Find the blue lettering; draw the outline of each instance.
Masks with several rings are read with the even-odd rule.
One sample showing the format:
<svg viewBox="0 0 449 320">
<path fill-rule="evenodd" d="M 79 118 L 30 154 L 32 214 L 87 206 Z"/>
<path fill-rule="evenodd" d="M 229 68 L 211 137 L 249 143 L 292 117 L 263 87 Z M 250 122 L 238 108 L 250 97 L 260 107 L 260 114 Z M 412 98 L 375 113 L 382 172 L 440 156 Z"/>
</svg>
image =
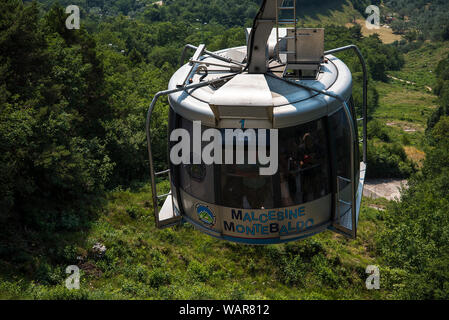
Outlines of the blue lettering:
<svg viewBox="0 0 449 320">
<path fill-rule="evenodd" d="M 251 212 L 251 216 L 252 220 L 250 221 L 256 221 L 257 219 L 256 220 L 254 212 Z"/>
<path fill-rule="evenodd" d="M 250 234 L 255 235 L 255 227 L 254 224 L 252 228 L 247 226 L 246 229 L 246 234 L 248 235 Z"/>
<path fill-rule="evenodd" d="M 297 218 L 297 210 L 296 208 L 294 212 L 291 210 L 289 210 L 289 219 L 292 220 L 293 216 L 296 220 Z"/>
<path fill-rule="evenodd" d="M 282 235 L 287 235 L 288 233 L 288 232 L 285 226 L 282 226 L 280 233 Z"/>
<path fill-rule="evenodd" d="M 296 230 L 292 227 L 292 223 L 290 222 L 288 222 L 288 231 L 289 233 L 294 231 Z"/>
<path fill-rule="evenodd" d="M 312 219 L 308 219 L 310 220 L 307 220 L 306 224 L 306 228 L 308 229 L 312 227 L 314 224 L 314 220 Z"/>
<path fill-rule="evenodd" d="M 264 235 L 268 235 L 268 226 L 262 226 L 262 232 L 260 232 Z"/>
<path fill-rule="evenodd" d="M 277 213 L 278 219 L 278 221 L 283 221 L 284 219 L 284 213 L 282 211 L 278 211 Z"/>
<path fill-rule="evenodd" d="M 240 210 L 237 211 L 237 214 L 236 212 L 233 208 L 232 210 L 232 219 L 235 220 L 242 220 L 242 211 Z"/>
</svg>

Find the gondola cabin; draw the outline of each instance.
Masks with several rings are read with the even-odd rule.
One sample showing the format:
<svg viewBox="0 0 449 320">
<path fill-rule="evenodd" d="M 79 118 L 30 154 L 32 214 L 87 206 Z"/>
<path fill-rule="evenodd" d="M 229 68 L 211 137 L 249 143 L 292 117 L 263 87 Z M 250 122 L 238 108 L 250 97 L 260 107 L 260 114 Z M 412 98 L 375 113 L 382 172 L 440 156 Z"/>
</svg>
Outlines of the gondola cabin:
<svg viewBox="0 0 449 320">
<path fill-rule="evenodd" d="M 366 103 L 367 85 L 365 64 L 358 48 L 353 45 L 324 52 L 324 29 L 298 29 L 294 21 L 282 17 L 289 9 L 296 16 L 295 0 L 289 7 L 284 2 L 267 0 L 263 3 L 251 29 L 247 29 L 247 46 L 208 52 L 203 44 L 197 47 L 187 45 L 182 58 L 182 66 L 171 78 L 168 89 L 156 95 L 149 109 L 147 121 L 147 130 L 153 198 L 157 227 L 162 228 L 185 222 L 193 224 L 198 230 L 220 239 L 249 244 L 269 244 L 293 241 L 306 238 L 329 229 L 355 238 L 366 169 Z M 158 97 L 168 95 L 169 105 L 169 170 L 154 173 L 150 131 L 151 115 Z M 332 54 L 345 50 L 354 50 L 360 59 L 364 72 L 362 118 L 357 118 L 352 93 L 352 77 L 347 65 Z M 167 175 L 170 180 L 171 192 L 165 195 L 158 195 L 155 176 Z M 184 65 L 184 56 L 188 49 L 195 49 L 193 57 Z M 191 140 L 180 141 L 184 135 Z M 159 201 L 166 199 L 161 207 Z M 173 160 L 176 155 L 182 160 Z"/>
</svg>

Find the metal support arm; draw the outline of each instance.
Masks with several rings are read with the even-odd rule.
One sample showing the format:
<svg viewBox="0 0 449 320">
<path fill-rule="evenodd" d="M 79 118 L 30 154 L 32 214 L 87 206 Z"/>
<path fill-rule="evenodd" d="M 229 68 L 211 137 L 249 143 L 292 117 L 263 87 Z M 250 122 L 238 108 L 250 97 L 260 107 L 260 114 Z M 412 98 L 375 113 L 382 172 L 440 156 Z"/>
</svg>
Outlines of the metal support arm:
<svg viewBox="0 0 449 320">
<path fill-rule="evenodd" d="M 278 7 L 277 9 L 277 1 L 273 0 L 263 0 L 261 7 L 254 20 L 250 35 L 248 41 L 248 46 L 247 50 L 248 56 L 248 64 L 247 68 L 249 73 L 256 73 L 261 74 L 266 72 L 268 68 L 267 63 L 269 59 L 267 57 L 267 42 L 274 26 L 275 26 Z"/>
<path fill-rule="evenodd" d="M 368 80 L 366 63 L 360 50 L 356 45 L 349 45 L 344 47 L 334 49 L 327 51 L 325 51 L 325 55 L 332 54 L 344 51 L 351 50 L 355 52 L 359 59 L 362 67 L 363 73 L 363 104 L 362 108 L 363 132 L 363 161 L 366 165 L 367 161 L 367 123 L 368 119 L 367 112 L 367 107 L 368 85 Z"/>
<path fill-rule="evenodd" d="M 204 49 L 204 53 L 218 60 L 220 60 L 224 62 L 230 63 L 243 67 L 246 65 L 241 63 L 240 63 L 229 58 L 224 57 Z M 191 49 L 192 50 L 197 50 L 198 48 L 199 47 L 189 44 L 185 45 L 185 46 L 181 55 L 180 64 L 180 68 L 184 65 L 187 52 L 187 50 Z"/>
</svg>

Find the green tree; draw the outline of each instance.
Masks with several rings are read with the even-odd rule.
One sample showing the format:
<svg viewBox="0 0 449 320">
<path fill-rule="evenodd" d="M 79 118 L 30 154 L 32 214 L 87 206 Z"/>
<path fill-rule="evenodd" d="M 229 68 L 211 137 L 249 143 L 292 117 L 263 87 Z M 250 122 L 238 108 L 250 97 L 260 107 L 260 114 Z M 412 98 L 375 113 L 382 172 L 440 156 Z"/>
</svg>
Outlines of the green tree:
<svg viewBox="0 0 449 320">
<path fill-rule="evenodd" d="M 1 186 L 2 219 L 12 218 L 26 225 L 51 231 L 60 228 L 76 228 L 85 223 L 89 196 L 101 193 L 113 167 L 102 140 L 101 119 L 108 114 L 104 97 L 104 83 L 101 64 L 96 56 L 95 43 L 82 29 L 69 36 L 60 28 L 52 28 L 65 21 L 61 8 L 54 7 L 44 19 L 40 21 L 36 2 L 25 5 L 18 1 L 9 0 L 0 4 L 2 16 L 0 34 L 1 49 L 0 59 L 3 72 L 0 84 L 2 96 L 0 132 L 1 162 L 0 180 L 5 183 Z"/>
</svg>

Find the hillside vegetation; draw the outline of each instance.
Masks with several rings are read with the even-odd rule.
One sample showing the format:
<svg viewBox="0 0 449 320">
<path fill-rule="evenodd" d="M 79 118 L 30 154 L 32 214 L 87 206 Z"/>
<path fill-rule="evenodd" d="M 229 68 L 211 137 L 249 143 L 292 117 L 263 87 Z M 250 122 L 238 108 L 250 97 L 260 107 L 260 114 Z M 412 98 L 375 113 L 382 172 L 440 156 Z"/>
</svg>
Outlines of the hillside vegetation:
<svg viewBox="0 0 449 320">
<path fill-rule="evenodd" d="M 438 41 L 445 40 L 449 40 L 449 17 L 448 13 L 449 7 L 449 3 L 444 0 L 425 1 L 419 0 L 385 0 L 384 3 L 396 12 L 397 16 L 392 25 L 393 29 L 397 32 L 405 34 L 407 38 L 412 40 L 421 39 L 419 40 L 428 39 Z"/>
<path fill-rule="evenodd" d="M 399 45 L 385 45 L 377 35 L 364 37 L 359 26 L 330 25 L 326 30 L 326 49 L 356 43 L 361 49 L 369 65 L 370 148 L 369 176 L 411 178 L 402 203 L 364 199 L 358 240 L 349 240 L 329 232 L 301 242 L 276 246 L 254 247 L 222 242 L 204 235 L 187 225 L 165 230 L 155 230 L 148 183 L 148 166 L 144 128 L 146 110 L 153 94 L 166 88 L 171 74 L 176 70 L 183 44 L 205 42 L 209 50 L 244 45 L 245 39 L 243 25 L 249 26 L 259 1 L 165 1 L 162 6 L 148 2 L 126 0 L 114 1 L 79 1 L 83 13 L 81 30 L 68 30 L 64 27 L 67 15 L 62 7 L 49 1 L 27 3 L 17 0 L 5 0 L 0 3 L 0 250 L 0 298 L 79 299 L 115 298 L 122 299 L 384 299 L 407 298 L 448 299 L 448 242 L 449 117 L 449 56 L 441 49 L 436 56 L 446 61 L 434 65 L 434 95 L 420 87 L 394 82 L 387 76 L 398 75 L 408 69 L 414 50 L 404 54 Z M 168 102 L 160 100 L 155 117 L 154 135 L 156 167 L 165 170 Z M 353 54 L 338 54 L 350 67 L 355 80 L 354 97 L 357 106 L 361 105 L 361 70 Z M 70 291 L 64 287 L 67 265 L 78 265 L 82 270 L 81 289 Z M 367 265 L 380 265 L 382 290 L 369 291 L 365 287 Z M 405 146 L 427 153 L 418 165 L 406 151 Z M 343 10 L 360 11 L 361 1 L 353 1 L 354 5 L 343 1 Z M 168 181 L 158 180 L 161 190 L 168 190 Z M 404 132 L 405 125 L 416 128 L 415 133 Z M 92 248 L 106 246 L 102 254 Z M 340 11 L 332 6 L 330 12 Z"/>
</svg>

